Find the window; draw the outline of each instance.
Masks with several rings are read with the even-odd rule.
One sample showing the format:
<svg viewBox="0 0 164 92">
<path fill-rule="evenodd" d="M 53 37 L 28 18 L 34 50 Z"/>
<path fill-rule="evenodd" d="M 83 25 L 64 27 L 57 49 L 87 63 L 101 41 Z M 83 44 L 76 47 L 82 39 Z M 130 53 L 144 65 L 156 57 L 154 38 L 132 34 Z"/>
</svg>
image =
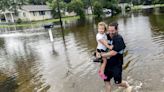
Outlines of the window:
<svg viewBox="0 0 164 92">
<path fill-rule="evenodd" d="M 33 10 L 32 14 L 33 12 L 33 16 L 36 16 L 36 14 Z"/>
<path fill-rule="evenodd" d="M 45 11 L 39 11 L 39 15 L 45 15 Z"/>
</svg>

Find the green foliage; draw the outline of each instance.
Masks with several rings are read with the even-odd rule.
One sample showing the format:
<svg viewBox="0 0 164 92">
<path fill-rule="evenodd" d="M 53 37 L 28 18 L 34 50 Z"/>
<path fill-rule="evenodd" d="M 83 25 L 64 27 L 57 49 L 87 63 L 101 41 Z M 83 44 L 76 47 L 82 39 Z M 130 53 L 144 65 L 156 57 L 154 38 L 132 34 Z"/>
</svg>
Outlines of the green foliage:
<svg viewBox="0 0 164 92">
<path fill-rule="evenodd" d="M 69 2 L 68 9 L 68 11 L 73 11 L 77 13 L 78 16 L 79 14 L 80 18 L 84 18 L 85 16 L 84 7 L 84 3 L 80 0 L 72 0 L 70 4 Z"/>
<path fill-rule="evenodd" d="M 85 8 L 87 8 L 91 6 L 92 5 L 92 1 L 90 0 L 82 0 L 83 3 Z"/>
<path fill-rule="evenodd" d="M 100 2 L 99 1 L 95 1 L 93 5 L 94 15 L 96 15 L 96 17 L 101 17 L 101 16 L 103 13 L 103 8 Z"/>
<path fill-rule="evenodd" d="M 152 0 L 153 4 L 164 4 L 164 0 Z"/>
<path fill-rule="evenodd" d="M 47 0 L 28 0 L 29 5 L 30 4 L 39 5 L 45 5 Z"/>
<path fill-rule="evenodd" d="M 22 21 L 20 18 L 15 22 L 19 24 L 23 22 Z"/>
<path fill-rule="evenodd" d="M 0 0 L 0 10 L 5 11 L 7 9 L 14 9 L 12 8 L 17 6 L 15 5 L 16 3 L 12 0 Z"/>
<path fill-rule="evenodd" d="M 0 10 L 3 11 L 8 10 L 15 11 L 16 13 L 17 10 L 21 5 L 28 4 L 28 0 L 0 0 Z"/>
<path fill-rule="evenodd" d="M 70 0 L 64 0 L 65 3 L 70 3 L 72 1 Z"/>
<path fill-rule="evenodd" d="M 84 18 L 85 17 L 84 6 L 84 2 L 83 4 L 82 0 L 71 0 L 71 2 L 69 3 L 64 2 L 63 0 L 59 0 L 59 4 L 60 8 L 61 11 L 65 12 L 66 9 L 68 12 L 72 12 L 73 10 L 78 16 L 79 14 L 80 18 Z M 52 8 L 52 13 L 55 18 L 59 17 L 58 16 L 57 3 L 57 1 L 55 0 L 50 0 L 46 3 Z"/>
<path fill-rule="evenodd" d="M 60 7 L 61 13 L 64 13 L 66 11 L 72 12 L 73 11 L 79 16 L 81 17 L 79 18 L 84 18 L 85 16 L 85 9 L 89 8 L 87 7 L 92 7 L 93 9 L 93 14 L 97 16 L 97 17 L 101 17 L 101 16 L 103 13 L 103 8 L 105 8 L 112 9 L 112 10 L 114 14 L 120 12 L 120 7 L 119 9 L 118 4 L 120 0 L 72 0 L 68 3 L 64 2 L 64 0 L 58 0 L 59 1 L 59 5 Z M 0 0 L 0 10 L 4 10 L 3 11 L 6 9 L 7 10 L 14 10 L 16 12 L 17 9 L 21 7 L 21 5 L 32 4 L 38 5 L 42 4 L 46 4 L 50 7 L 52 8 L 52 14 L 54 18 L 58 18 L 59 16 L 57 6 L 57 0 L 4 0 Z M 145 1 L 143 0 L 125 0 L 125 2 L 129 2 L 134 1 L 137 3 L 140 2 L 138 3 Z M 155 3 L 162 1 L 163 0 L 154 0 L 154 4 Z M 67 0 L 69 1 L 71 0 L 69 0 Z"/>
<path fill-rule="evenodd" d="M 52 9 L 52 14 L 54 18 L 59 18 L 58 9 L 57 4 L 57 0 L 49 0 L 45 3 Z M 60 10 L 65 10 L 66 6 L 65 8 L 66 4 L 67 3 L 65 3 L 61 0 L 59 0 L 59 4 Z"/>
<path fill-rule="evenodd" d="M 118 0 L 103 0 L 103 7 L 105 8 L 109 8 L 116 7 L 118 4 Z M 101 0 L 101 2 L 102 2 L 102 1 Z"/>
<path fill-rule="evenodd" d="M 120 13 L 121 11 L 121 7 L 115 6 L 114 6 L 110 9 L 112 9 L 112 15 L 116 15 Z"/>
<path fill-rule="evenodd" d="M 52 11 L 52 15 L 54 18 L 58 17 L 57 13 L 58 15 L 57 9 L 57 5 L 56 1 L 52 0 L 52 1 L 47 2 L 47 4 L 50 8 L 51 6 Z"/>
</svg>

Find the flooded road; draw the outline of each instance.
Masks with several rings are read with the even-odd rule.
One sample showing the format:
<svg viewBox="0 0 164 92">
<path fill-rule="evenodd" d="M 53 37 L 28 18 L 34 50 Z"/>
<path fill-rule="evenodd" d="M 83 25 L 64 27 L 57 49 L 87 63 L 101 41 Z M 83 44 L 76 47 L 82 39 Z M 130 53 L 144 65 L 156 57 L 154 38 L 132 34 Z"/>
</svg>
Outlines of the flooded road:
<svg viewBox="0 0 164 92">
<path fill-rule="evenodd" d="M 50 42 L 48 32 L 42 29 L 36 32 L 16 32 L 8 34 L 4 33 L 0 35 L 0 92 L 103 92 L 104 87 L 104 83 L 99 77 L 97 73 L 99 66 L 98 64 L 92 62 L 92 54 L 96 47 L 96 32 L 97 21 L 93 21 L 92 18 L 85 21 L 80 21 L 76 20 L 66 23 L 67 26 L 64 27 L 65 31 L 65 39 L 61 36 L 61 32 L 57 27 L 52 30 L 54 38 L 54 43 Z M 144 10 L 127 14 L 126 16 L 118 16 L 116 17 L 103 19 L 107 24 L 113 21 L 117 21 L 119 24 L 119 32 L 123 37 L 126 43 L 127 47 L 125 52 L 124 61 L 124 66 L 123 79 L 127 80 L 133 87 L 133 92 L 164 92 L 164 27 L 164 19 L 163 14 L 154 12 L 154 10 Z M 115 85 L 113 84 L 115 92 Z"/>
</svg>

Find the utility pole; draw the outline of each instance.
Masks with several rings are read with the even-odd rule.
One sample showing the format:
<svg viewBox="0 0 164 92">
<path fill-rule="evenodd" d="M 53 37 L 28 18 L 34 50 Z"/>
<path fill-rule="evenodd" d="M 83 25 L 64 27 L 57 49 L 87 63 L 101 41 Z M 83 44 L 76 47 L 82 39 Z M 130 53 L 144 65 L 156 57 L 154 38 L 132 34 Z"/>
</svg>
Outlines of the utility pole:
<svg viewBox="0 0 164 92">
<path fill-rule="evenodd" d="M 61 30 L 62 30 L 63 40 L 65 40 L 64 35 L 64 31 L 62 22 L 61 17 L 60 7 L 59 4 L 59 0 L 57 0 L 57 4 L 58 12 L 60 20 Z"/>
<path fill-rule="evenodd" d="M 57 0 L 58 13 L 59 14 L 60 22 L 61 26 L 64 26 L 62 24 L 61 15 L 59 3 L 59 0 Z"/>
</svg>

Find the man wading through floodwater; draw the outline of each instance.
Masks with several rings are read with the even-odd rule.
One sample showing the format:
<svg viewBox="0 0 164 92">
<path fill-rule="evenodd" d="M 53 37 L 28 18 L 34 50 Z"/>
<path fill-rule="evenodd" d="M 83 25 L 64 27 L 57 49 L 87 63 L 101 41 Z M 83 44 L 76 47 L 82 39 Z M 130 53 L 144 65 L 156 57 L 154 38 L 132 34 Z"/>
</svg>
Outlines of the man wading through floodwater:
<svg viewBox="0 0 164 92">
<path fill-rule="evenodd" d="M 107 77 L 107 79 L 104 79 L 106 92 L 111 92 L 111 85 L 110 81 L 113 77 L 114 79 L 114 81 L 116 85 L 122 87 L 126 88 L 126 92 L 131 92 L 132 88 L 133 87 L 129 86 L 128 82 L 122 80 L 122 73 L 123 57 L 123 51 L 125 48 L 126 47 L 123 39 L 121 35 L 118 34 L 118 24 L 116 23 L 113 23 L 109 24 L 107 33 L 107 37 L 109 44 L 112 44 L 113 45 L 113 49 L 110 51 L 106 53 L 101 53 L 98 55 L 95 56 L 108 57 L 110 56 L 110 58 L 107 58 L 107 62 L 104 73 Z"/>
</svg>

